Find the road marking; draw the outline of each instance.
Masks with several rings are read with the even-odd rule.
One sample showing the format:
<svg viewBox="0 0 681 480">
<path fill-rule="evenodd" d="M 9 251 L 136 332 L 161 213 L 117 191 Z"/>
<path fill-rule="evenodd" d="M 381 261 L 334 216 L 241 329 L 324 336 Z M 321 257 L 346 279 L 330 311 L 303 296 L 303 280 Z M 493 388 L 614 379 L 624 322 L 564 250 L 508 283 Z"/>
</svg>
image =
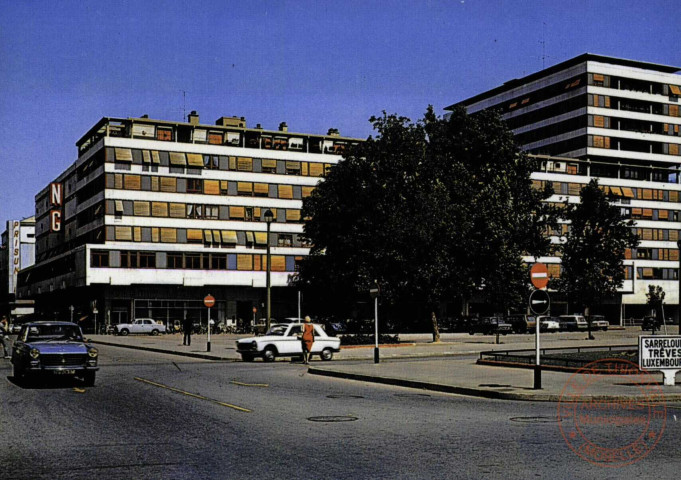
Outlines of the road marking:
<svg viewBox="0 0 681 480">
<path fill-rule="evenodd" d="M 79 388 L 75 387 L 73 389 L 74 392 L 79 393 L 85 393 L 86 390 L 84 389 Z"/>
<path fill-rule="evenodd" d="M 269 387 L 269 385 L 267 384 L 251 384 L 235 381 L 231 381 L 230 383 L 235 385 L 251 387 L 263 387 L 261 388 Z"/>
<path fill-rule="evenodd" d="M 145 379 L 138 377 L 134 377 L 135 380 L 154 386 L 169 390 L 173 392 L 179 393 L 184 395 L 217 404 L 218 405 L 230 408 L 243 412 L 247 413 L 251 413 L 252 411 L 248 409 L 238 406 L 213 399 L 200 395 L 185 391 Z"/>
</svg>

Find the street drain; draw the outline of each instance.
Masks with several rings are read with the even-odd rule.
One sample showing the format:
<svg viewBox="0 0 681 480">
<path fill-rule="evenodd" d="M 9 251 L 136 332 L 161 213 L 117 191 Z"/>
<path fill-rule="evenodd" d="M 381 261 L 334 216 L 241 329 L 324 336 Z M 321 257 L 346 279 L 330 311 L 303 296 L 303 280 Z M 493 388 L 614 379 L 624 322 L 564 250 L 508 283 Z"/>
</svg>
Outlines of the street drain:
<svg viewBox="0 0 681 480">
<path fill-rule="evenodd" d="M 395 396 L 400 397 L 410 398 L 411 397 L 429 397 L 432 395 L 421 393 L 397 393 L 399 394 L 394 394 Z"/>
<path fill-rule="evenodd" d="M 366 397 L 360 395 L 344 394 L 330 394 L 332 395 L 327 395 L 327 398 L 336 399 L 344 398 L 361 399 L 365 398 Z"/>
<path fill-rule="evenodd" d="M 351 416 L 318 416 L 314 417 L 309 417 L 308 420 L 314 422 L 331 423 L 344 422 L 348 422 L 358 420 L 358 418 Z"/>
<path fill-rule="evenodd" d="M 555 417 L 548 417 L 536 416 L 534 417 L 514 417 L 510 418 L 511 421 L 521 423 L 557 423 L 559 420 Z"/>
</svg>

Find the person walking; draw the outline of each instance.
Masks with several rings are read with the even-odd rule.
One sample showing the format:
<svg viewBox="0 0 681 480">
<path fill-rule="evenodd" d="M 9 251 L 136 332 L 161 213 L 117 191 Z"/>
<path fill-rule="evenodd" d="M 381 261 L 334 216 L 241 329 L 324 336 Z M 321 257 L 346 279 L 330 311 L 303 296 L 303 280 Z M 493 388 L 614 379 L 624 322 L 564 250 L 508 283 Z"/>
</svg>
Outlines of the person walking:
<svg viewBox="0 0 681 480">
<path fill-rule="evenodd" d="M 302 335 L 301 341 L 302 345 L 304 364 L 309 364 L 310 354 L 314 340 L 314 327 L 309 316 L 306 316 L 304 320 Z"/>
<path fill-rule="evenodd" d="M 185 318 L 182 323 L 183 333 L 184 333 L 183 340 L 183 345 L 190 346 L 191 344 L 191 335 L 193 327 L 193 323 L 191 319 L 187 318 Z"/>
<path fill-rule="evenodd" d="M 11 358 L 10 357 L 11 350 L 9 344 L 10 344 L 9 333 L 9 325 L 6 316 L 3 316 L 0 322 L 0 342 L 3 348 L 3 355 L 5 359 Z"/>
</svg>

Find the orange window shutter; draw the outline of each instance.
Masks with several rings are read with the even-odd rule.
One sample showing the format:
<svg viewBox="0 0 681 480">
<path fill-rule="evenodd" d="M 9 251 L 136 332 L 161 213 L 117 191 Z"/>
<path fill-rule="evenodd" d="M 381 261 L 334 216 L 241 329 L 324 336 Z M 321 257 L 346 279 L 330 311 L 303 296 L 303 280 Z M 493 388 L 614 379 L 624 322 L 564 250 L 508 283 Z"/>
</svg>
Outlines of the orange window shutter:
<svg viewBox="0 0 681 480">
<path fill-rule="evenodd" d="M 677 249 L 671 249 L 673 250 L 669 250 L 669 260 L 672 261 L 678 261 L 679 259 L 679 250 Z"/>
<path fill-rule="evenodd" d="M 658 213 L 658 218 L 661 219 L 668 219 L 668 210 L 659 210 Z"/>
<path fill-rule="evenodd" d="M 676 85 L 669 85 L 669 88 L 672 94 L 676 96 L 681 96 L 681 87 L 680 87 Z"/>
<path fill-rule="evenodd" d="M 604 80 L 604 75 L 602 74 L 594 74 L 593 77 L 594 81 L 599 82 L 603 82 Z"/>
<path fill-rule="evenodd" d="M 642 209 L 640 208 L 632 208 L 632 215 L 639 216 L 643 215 L 642 214 Z"/>
<path fill-rule="evenodd" d="M 677 105 L 670 105 L 669 108 L 669 115 L 674 117 L 678 117 L 679 115 L 679 106 Z"/>
<path fill-rule="evenodd" d="M 604 137 L 604 148 L 609 149 L 610 149 L 610 137 Z"/>
<path fill-rule="evenodd" d="M 166 243 L 176 243 L 177 239 L 177 233 L 175 228 L 160 228 L 160 232 L 161 242 Z"/>
<path fill-rule="evenodd" d="M 254 268 L 253 266 L 254 271 L 261 271 L 265 269 L 265 267 L 263 267 L 262 256 L 260 255 L 255 255 L 253 256 L 254 264 Z"/>
<path fill-rule="evenodd" d="M 651 218 L 653 214 L 653 210 L 651 209 L 643 209 L 643 217 L 647 218 Z"/>
<path fill-rule="evenodd" d="M 239 219 L 243 219 L 245 215 L 245 208 L 242 206 L 233 206 L 229 207 L 230 217 L 230 218 Z"/>
<path fill-rule="evenodd" d="M 198 229 L 188 229 L 187 232 L 187 241 L 189 242 L 200 243 L 203 241 L 202 230 Z"/>
<path fill-rule="evenodd" d="M 239 254 L 241 255 L 237 255 L 237 270 L 252 270 L 252 263 L 253 265 L 252 257 L 251 255 Z"/>
<path fill-rule="evenodd" d="M 642 198 L 645 200 L 651 200 L 652 198 L 652 190 L 648 189 L 642 189 Z"/>
<path fill-rule="evenodd" d="M 628 249 L 625 249 L 625 259 L 631 259 L 632 257 L 631 249 L 630 248 L 626 248 Z"/>
<path fill-rule="evenodd" d="M 125 178 L 125 189 L 128 190 L 140 190 L 141 188 L 141 177 L 138 175 L 126 175 Z"/>
<path fill-rule="evenodd" d="M 678 191 L 670 191 L 669 194 L 669 201 L 672 202 L 678 202 L 679 200 L 679 198 Z"/>
<path fill-rule="evenodd" d="M 285 267 L 286 263 L 285 260 L 285 256 L 280 256 L 274 255 L 276 256 L 271 256 L 271 263 L 272 261 L 271 270 L 274 271 L 285 271 Z"/>
<path fill-rule="evenodd" d="M 278 197 L 284 199 L 292 199 L 293 197 L 293 190 L 292 185 L 279 185 L 278 188 Z"/>
<path fill-rule="evenodd" d="M 596 148 L 603 148 L 604 144 L 604 137 L 600 136 L 594 136 L 593 139 L 593 146 Z"/>
<path fill-rule="evenodd" d="M 672 155 L 679 155 L 679 145 L 677 144 L 669 144 L 669 154 Z"/>
<path fill-rule="evenodd" d="M 185 204 L 181 203 L 170 203 L 170 217 L 177 218 L 185 218 L 186 216 L 186 211 Z"/>
<path fill-rule="evenodd" d="M 604 127 L 604 117 L 602 116 L 595 116 L 594 119 L 594 126 L 596 127 L 600 127 L 600 128 Z"/>
<path fill-rule="evenodd" d="M 204 192 L 205 194 L 214 195 L 219 195 L 220 193 L 220 181 L 218 180 L 204 180 Z"/>
</svg>

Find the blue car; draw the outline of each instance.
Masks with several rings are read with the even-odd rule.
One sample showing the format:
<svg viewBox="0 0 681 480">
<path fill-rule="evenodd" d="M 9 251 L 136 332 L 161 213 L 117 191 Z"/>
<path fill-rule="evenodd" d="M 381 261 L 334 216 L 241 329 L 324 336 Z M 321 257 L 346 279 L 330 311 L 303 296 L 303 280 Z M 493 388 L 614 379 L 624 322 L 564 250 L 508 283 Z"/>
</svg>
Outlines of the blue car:
<svg viewBox="0 0 681 480">
<path fill-rule="evenodd" d="M 12 353 L 13 375 L 16 380 L 27 381 L 45 375 L 55 375 L 81 378 L 87 387 L 94 385 L 97 370 L 98 350 L 84 341 L 80 327 L 74 323 L 66 322 L 31 322 L 23 325 L 14 344 Z"/>
</svg>

